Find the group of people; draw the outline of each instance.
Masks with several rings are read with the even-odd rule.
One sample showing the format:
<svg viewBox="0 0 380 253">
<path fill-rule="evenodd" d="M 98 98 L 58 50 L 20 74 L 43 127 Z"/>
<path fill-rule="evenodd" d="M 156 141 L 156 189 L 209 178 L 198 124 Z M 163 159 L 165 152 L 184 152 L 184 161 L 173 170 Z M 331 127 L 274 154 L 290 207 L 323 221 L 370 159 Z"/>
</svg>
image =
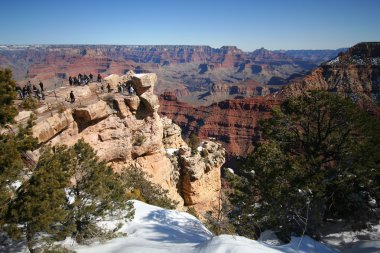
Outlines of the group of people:
<svg viewBox="0 0 380 253">
<path fill-rule="evenodd" d="M 91 82 L 93 82 L 94 77 L 92 73 L 91 73 L 88 75 L 79 73 L 78 75 L 73 77 L 71 76 L 69 76 L 69 83 L 71 86 L 74 85 L 86 85 Z M 100 74 L 98 74 L 97 78 L 97 82 L 101 82 L 102 78 Z"/>
<path fill-rule="evenodd" d="M 119 82 L 117 86 L 118 92 L 122 94 L 125 94 L 125 91 L 128 91 L 129 95 L 133 95 L 134 93 L 134 89 L 130 82 L 126 82 L 122 84 Z"/>
<path fill-rule="evenodd" d="M 134 95 L 135 92 L 133 87 L 130 82 L 126 82 L 122 84 L 122 83 L 119 82 L 117 86 L 118 93 L 125 94 L 125 91 L 127 91 L 129 95 Z M 103 82 L 100 87 L 100 93 L 104 93 L 105 92 L 105 88 Z M 112 90 L 110 84 L 108 83 L 106 87 L 108 93 L 111 93 Z"/>
<path fill-rule="evenodd" d="M 24 99 L 28 97 L 32 97 L 33 96 L 39 100 L 45 100 L 45 93 L 44 84 L 40 81 L 38 85 L 39 88 L 35 85 L 28 81 L 21 89 L 20 85 L 16 85 L 16 89 L 19 99 Z M 86 74 L 82 75 L 80 72 L 78 75 L 79 76 L 69 77 L 69 83 L 72 87 L 72 85 L 85 85 L 93 81 L 94 76 L 91 73 L 87 76 Z M 134 89 L 130 81 L 122 83 L 120 81 L 117 86 L 117 89 L 119 93 L 123 94 L 127 91 L 129 95 L 134 95 L 135 93 Z M 75 96 L 72 90 L 69 95 L 70 102 L 73 103 L 75 102 Z M 112 90 L 110 84 L 107 84 L 106 88 L 108 93 L 111 93 Z M 97 77 L 97 82 L 101 82 L 102 78 L 99 73 Z M 100 89 L 103 94 L 104 91 L 104 85 L 102 82 Z"/>
<path fill-rule="evenodd" d="M 27 84 L 22 87 L 22 88 L 18 85 L 16 85 L 16 91 L 18 95 L 19 99 L 24 99 L 28 97 L 33 97 L 38 99 L 39 100 L 44 100 L 45 98 L 45 92 L 43 83 L 40 81 L 38 85 L 41 88 L 39 88 L 35 85 L 30 82 L 32 81 L 28 81 Z"/>
</svg>

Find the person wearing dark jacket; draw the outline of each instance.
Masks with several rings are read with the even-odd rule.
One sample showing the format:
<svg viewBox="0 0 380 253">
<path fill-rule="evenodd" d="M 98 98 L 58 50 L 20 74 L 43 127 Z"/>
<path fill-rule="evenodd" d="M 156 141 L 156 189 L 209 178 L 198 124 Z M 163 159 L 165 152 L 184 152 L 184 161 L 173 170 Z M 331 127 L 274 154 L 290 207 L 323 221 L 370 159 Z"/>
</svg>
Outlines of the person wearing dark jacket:
<svg viewBox="0 0 380 253">
<path fill-rule="evenodd" d="M 73 91 L 71 91 L 70 94 L 70 102 L 73 103 L 75 102 L 75 97 Z"/>
<path fill-rule="evenodd" d="M 44 91 L 44 86 L 42 82 L 40 80 L 39 84 L 41 91 Z"/>
</svg>

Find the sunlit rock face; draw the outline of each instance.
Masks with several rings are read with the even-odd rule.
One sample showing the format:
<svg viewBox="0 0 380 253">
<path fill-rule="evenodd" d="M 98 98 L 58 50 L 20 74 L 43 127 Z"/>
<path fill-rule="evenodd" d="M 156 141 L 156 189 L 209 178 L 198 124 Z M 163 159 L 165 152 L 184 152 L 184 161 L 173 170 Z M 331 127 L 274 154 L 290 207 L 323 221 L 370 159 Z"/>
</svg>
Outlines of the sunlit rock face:
<svg viewBox="0 0 380 253">
<path fill-rule="evenodd" d="M 66 105 L 72 107 L 60 112 L 51 112 L 52 116 L 48 116 L 45 112 L 37 116 L 37 123 L 33 129 L 33 133 L 41 144 L 64 145 L 71 146 L 81 139 L 90 144 L 95 150 L 100 159 L 106 161 L 118 172 L 130 167 L 139 168 L 148 174 L 151 181 L 162 186 L 169 191 L 169 197 L 178 202 L 178 207 L 193 206 L 202 214 L 215 208 L 221 187 L 220 178 L 220 169 L 224 161 L 224 150 L 219 144 L 208 142 L 203 144 L 203 155 L 179 152 L 179 150 L 190 150 L 181 137 L 181 129 L 168 118 L 161 118 L 158 113 L 159 103 L 158 98 L 153 92 L 157 79 L 156 74 L 150 73 L 148 74 L 135 74 L 123 76 L 112 75 L 112 81 L 131 84 L 136 94 L 128 95 L 117 93 L 96 94 L 99 90 L 89 89 L 94 93 L 82 98 L 80 105 Z M 61 91 L 63 97 L 68 93 Z M 57 100 L 61 99 L 58 94 Z"/>
</svg>

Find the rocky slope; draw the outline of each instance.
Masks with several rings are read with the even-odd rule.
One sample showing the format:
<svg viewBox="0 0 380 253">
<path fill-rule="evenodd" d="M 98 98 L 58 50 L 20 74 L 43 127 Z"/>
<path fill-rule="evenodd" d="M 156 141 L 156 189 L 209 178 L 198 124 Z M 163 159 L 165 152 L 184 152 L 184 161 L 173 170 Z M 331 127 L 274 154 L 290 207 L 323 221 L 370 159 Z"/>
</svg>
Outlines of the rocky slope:
<svg viewBox="0 0 380 253">
<path fill-rule="evenodd" d="M 344 96 L 348 96 L 359 103 L 367 110 L 375 114 L 380 115 L 379 111 L 380 99 L 380 42 L 369 42 L 367 43 L 360 43 L 349 49 L 347 52 L 339 54 L 336 58 L 324 63 L 318 68 L 314 70 L 308 75 L 302 79 L 294 80 L 292 84 L 285 88 L 281 93 L 286 96 L 289 95 L 302 94 L 308 90 L 325 90 L 337 93 Z"/>
<path fill-rule="evenodd" d="M 101 159 L 107 162 L 117 171 L 121 171 L 127 168 L 140 168 L 150 176 L 149 180 L 160 185 L 169 191 L 169 196 L 179 202 L 179 208 L 186 206 L 193 206 L 201 215 L 210 210 L 216 208 L 221 186 L 220 175 L 220 168 L 225 160 L 222 145 L 211 142 L 204 142 L 201 147 L 207 155 L 203 157 L 199 154 L 191 155 L 190 149 L 181 137 L 181 129 L 166 118 L 161 118 L 157 112 L 159 106 L 158 97 L 152 93 L 157 80 L 156 74 L 135 74 L 130 72 L 128 76 L 114 76 L 110 79 L 129 80 L 136 91 L 136 95 L 130 96 L 125 96 L 118 93 L 95 94 L 94 84 L 82 87 L 75 87 L 75 92 L 80 102 L 73 104 L 62 102 L 61 98 L 70 91 L 66 88 L 55 93 L 56 98 L 48 96 L 50 110 L 50 114 L 41 109 L 37 116 L 37 123 L 33 128 L 33 133 L 41 145 L 49 144 L 54 145 L 72 145 L 82 138 L 94 148 Z M 65 105 L 66 110 L 57 111 L 54 102 Z M 81 89 L 88 91 L 80 93 Z"/>
</svg>

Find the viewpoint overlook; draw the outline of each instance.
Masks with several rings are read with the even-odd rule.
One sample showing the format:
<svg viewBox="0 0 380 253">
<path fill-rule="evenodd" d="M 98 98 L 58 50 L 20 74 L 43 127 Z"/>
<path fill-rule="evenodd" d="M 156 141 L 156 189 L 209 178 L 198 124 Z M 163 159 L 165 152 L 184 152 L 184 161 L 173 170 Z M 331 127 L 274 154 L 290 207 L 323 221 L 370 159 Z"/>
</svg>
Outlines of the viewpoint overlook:
<svg viewBox="0 0 380 253">
<path fill-rule="evenodd" d="M 18 107 L 18 113 L 1 133 L 6 136 L 29 133 L 34 140 L 34 147 L 20 152 L 21 158 L 27 168 L 35 168 L 41 171 L 46 154 L 44 150 L 54 146 L 53 151 L 60 147 L 72 147 L 77 150 L 87 144 L 101 164 L 106 164 L 113 172 L 124 178 L 128 196 L 153 204 L 161 205 L 194 214 L 216 234 L 231 233 L 233 219 L 243 219 L 242 210 L 233 208 L 255 201 L 250 207 L 261 208 L 260 199 L 273 192 L 262 192 L 253 199 L 244 197 L 253 190 L 238 181 L 260 169 L 260 158 L 267 164 L 272 162 L 273 152 L 265 142 L 270 134 L 262 124 L 278 117 L 275 110 L 287 106 L 302 113 L 303 103 L 293 108 L 290 101 L 304 98 L 317 99 L 314 103 L 322 103 L 318 110 L 331 103 L 325 95 L 318 95 L 317 91 L 348 98 L 359 106 L 350 115 L 356 115 L 356 110 L 364 110 L 371 118 L 379 119 L 380 43 L 359 43 L 348 49 L 317 51 L 272 51 L 261 49 L 251 52 L 244 52 L 235 47 L 223 47 L 219 49 L 203 46 L 4 46 L 0 47 L 0 64 L 13 70 L 17 87 L 27 87 L 19 90 L 14 105 Z M 186 222 L 193 223 L 198 232 L 188 231 L 190 247 L 203 247 L 208 253 L 213 242 L 220 246 L 221 252 L 227 252 L 226 243 L 233 239 L 232 247 L 242 247 L 249 251 L 258 247 L 264 252 L 280 251 L 293 252 L 297 238 L 292 238 L 290 244 L 279 248 L 266 248 L 265 243 L 274 239 L 276 244 L 283 244 L 274 234 L 261 233 L 260 244 L 223 237 L 216 239 L 196 218 L 187 217 L 177 229 L 187 228 Z M 328 150 L 337 145 L 336 153 L 351 147 L 345 136 L 327 137 L 344 125 L 352 123 L 334 117 L 336 111 L 322 110 L 316 120 L 323 120 L 327 114 L 331 121 L 319 124 L 318 129 L 326 129 L 324 142 L 331 142 L 330 147 L 310 145 L 324 152 L 317 155 L 340 164 L 346 162 Z M 134 202 L 137 208 L 133 223 L 122 223 L 116 228 L 113 221 L 107 225 L 115 230 L 126 231 L 133 237 L 138 235 L 146 222 L 141 215 L 163 211 Z M 316 239 L 315 230 L 325 243 L 345 249 L 344 242 L 331 240 L 330 235 L 339 232 L 324 221 L 322 227 L 317 218 L 312 218 L 306 231 Z M 173 236 L 179 232 L 173 225 L 179 214 L 167 212 L 168 220 L 158 218 L 154 224 L 161 229 L 146 234 L 154 236 Z M 376 191 L 369 192 L 361 197 L 369 206 L 369 216 L 374 217 L 377 209 Z M 374 150 L 367 153 L 376 165 L 376 137 L 367 138 L 357 136 L 364 146 Z M 82 248 L 79 238 L 70 237 L 72 247 L 61 241 L 60 246 L 80 251 L 99 251 L 97 247 Z M 71 188 L 82 184 L 83 176 L 93 172 L 80 170 L 70 179 Z M 72 195 L 66 186 L 68 211 L 74 207 L 81 195 Z M 127 238 L 103 246 L 110 247 L 124 245 L 125 249 L 131 248 Z M 302 243 L 301 249 L 314 251 L 319 247 L 319 252 L 333 252 L 321 244 L 311 249 Z M 10 196 L 28 193 L 31 189 L 16 186 Z M 263 174 L 253 179 L 254 185 L 266 177 L 276 183 L 276 176 Z M 363 236 L 376 238 L 377 232 L 363 229 Z M 180 239 L 168 243 L 165 247 L 180 247 Z M 319 166 L 335 170 L 333 163 L 323 163 Z M 254 158 L 253 168 L 240 163 L 246 159 L 246 164 Z M 11 244 L 4 243 L 3 249 L 10 250 Z M 308 135 L 309 128 L 297 134 Z M 250 237 L 250 233 L 242 230 L 240 234 Z M 34 180 L 25 174 L 22 180 Z M 324 215 L 335 217 L 326 209 Z M 346 125 L 355 132 L 357 126 Z M 13 212 L 4 214 L 15 219 Z M 308 140 L 300 140 L 306 148 Z M 305 162 L 302 158 L 292 166 Z M 245 228 L 236 224 L 237 230 Z M 136 252 L 145 247 L 137 246 Z M 27 90 L 33 85 L 33 93 Z M 294 167 L 286 169 L 290 174 Z M 318 210 L 310 207 L 310 213 Z M 76 233 L 84 233 L 77 227 Z M 248 192 L 236 194 L 243 189 Z M 374 169 L 375 180 L 379 180 Z M 379 229 L 375 222 L 373 229 Z M 166 234 L 169 228 L 173 234 Z M 38 82 L 41 90 L 35 87 Z M 298 139 L 294 135 L 290 140 Z M 28 246 L 29 250 L 37 246 Z"/>
</svg>

